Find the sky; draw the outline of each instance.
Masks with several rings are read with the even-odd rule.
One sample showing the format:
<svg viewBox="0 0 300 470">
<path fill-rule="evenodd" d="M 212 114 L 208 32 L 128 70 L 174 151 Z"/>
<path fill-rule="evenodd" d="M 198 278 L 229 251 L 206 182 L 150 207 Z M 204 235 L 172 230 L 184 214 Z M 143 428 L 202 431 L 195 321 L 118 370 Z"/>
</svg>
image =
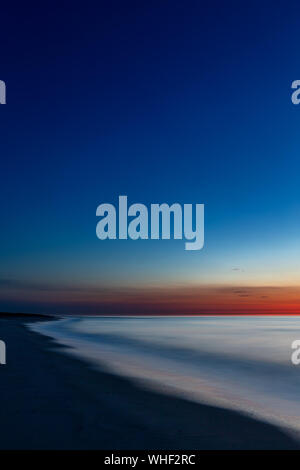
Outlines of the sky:
<svg viewBox="0 0 300 470">
<path fill-rule="evenodd" d="M 16 9 L 7 5 L 1 7 L 1 42 L 0 77 L 7 85 L 7 105 L 0 105 L 0 204 L 2 221 L 0 235 L 0 311 L 19 312 L 109 314 L 300 313 L 300 205 L 299 192 L 300 108 L 291 103 L 291 82 L 300 78 L 299 37 L 299 3 L 254 1 L 247 5 L 243 2 L 162 1 L 140 2 L 131 0 L 104 2 L 27 2 Z M 117 203 L 118 195 L 127 195 L 129 203 L 205 203 L 205 245 L 201 251 L 185 251 L 183 240 L 99 240 L 96 236 L 96 207 L 102 203 Z"/>
</svg>

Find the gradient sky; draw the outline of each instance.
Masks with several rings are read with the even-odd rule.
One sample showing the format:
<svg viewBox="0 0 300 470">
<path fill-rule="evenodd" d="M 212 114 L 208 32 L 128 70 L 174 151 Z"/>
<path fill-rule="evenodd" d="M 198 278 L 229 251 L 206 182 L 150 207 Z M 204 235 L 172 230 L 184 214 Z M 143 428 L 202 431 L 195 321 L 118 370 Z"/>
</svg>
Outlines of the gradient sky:
<svg viewBox="0 0 300 470">
<path fill-rule="evenodd" d="M 84 2 L 81 7 L 71 2 L 27 3 L 17 7 L 1 6 L 1 49 L 0 78 L 7 83 L 7 106 L 0 106 L 1 154 L 0 310 L 11 311 L 73 313 L 300 313 L 300 206 L 299 191 L 300 153 L 300 107 L 291 104 L 291 82 L 300 78 L 300 59 L 297 49 L 300 28 L 299 2 L 210 2 L 173 0 L 144 2 L 132 1 Z M 205 248 L 200 251 L 184 251 L 184 241 L 100 241 L 95 235 L 97 206 L 104 202 L 116 203 L 120 194 L 128 195 L 129 203 L 205 203 Z"/>
</svg>

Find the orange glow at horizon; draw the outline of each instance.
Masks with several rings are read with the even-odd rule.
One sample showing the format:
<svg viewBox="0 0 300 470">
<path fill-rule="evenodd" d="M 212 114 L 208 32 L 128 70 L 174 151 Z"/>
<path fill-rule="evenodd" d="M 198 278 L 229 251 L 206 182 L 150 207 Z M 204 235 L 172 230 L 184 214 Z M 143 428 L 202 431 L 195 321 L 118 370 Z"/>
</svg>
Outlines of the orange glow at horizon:
<svg viewBox="0 0 300 470">
<path fill-rule="evenodd" d="M 260 286 L 200 285 L 191 287 L 186 286 L 139 288 L 128 287 L 121 288 L 87 287 L 83 288 L 65 287 L 46 289 L 13 289 L 10 293 L 6 292 L 5 299 L 1 293 L 0 299 L 8 304 L 12 302 L 21 311 L 23 304 L 25 311 L 30 311 L 30 306 L 33 306 L 35 311 L 59 313 L 113 314 L 140 315 L 146 314 L 185 315 L 210 314 L 214 315 L 223 314 L 300 314 L 300 287 L 290 286 Z"/>
</svg>

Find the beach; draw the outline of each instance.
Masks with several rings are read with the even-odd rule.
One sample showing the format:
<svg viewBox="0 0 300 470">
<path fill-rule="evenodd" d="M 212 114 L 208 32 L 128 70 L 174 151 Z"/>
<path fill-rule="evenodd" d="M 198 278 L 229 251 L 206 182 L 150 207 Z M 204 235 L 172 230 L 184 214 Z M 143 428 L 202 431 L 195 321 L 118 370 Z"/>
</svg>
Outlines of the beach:
<svg viewBox="0 0 300 470">
<path fill-rule="evenodd" d="M 187 449 L 296 449 L 300 446 L 281 429 L 231 410 L 196 403 L 192 401 L 145 389 L 128 379 L 96 369 L 83 360 L 67 355 L 62 348 L 49 338 L 30 331 L 26 325 L 42 319 L 33 317 L 3 316 L 0 320 L 0 336 L 7 346 L 7 364 L 0 366 L 1 396 L 0 420 L 1 426 L 0 449 Z"/>
</svg>

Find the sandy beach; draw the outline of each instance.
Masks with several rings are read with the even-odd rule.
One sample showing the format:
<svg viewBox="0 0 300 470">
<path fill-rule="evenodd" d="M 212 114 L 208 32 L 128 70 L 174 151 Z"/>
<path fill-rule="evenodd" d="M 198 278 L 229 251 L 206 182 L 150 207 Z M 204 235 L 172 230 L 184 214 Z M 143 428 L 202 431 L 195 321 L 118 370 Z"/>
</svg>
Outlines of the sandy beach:
<svg viewBox="0 0 300 470">
<path fill-rule="evenodd" d="M 94 369 L 84 362 L 59 351 L 60 347 L 49 338 L 30 331 L 26 328 L 26 323 L 42 319 L 32 316 L 0 316 L 0 339 L 4 340 L 7 346 L 7 364 L 0 366 L 1 407 L 0 412 L 1 434 L 0 449 L 179 449 L 298 449 L 300 446 L 281 430 L 271 425 L 250 418 L 236 412 L 199 404 L 186 400 L 146 390 L 123 378 Z"/>
</svg>

